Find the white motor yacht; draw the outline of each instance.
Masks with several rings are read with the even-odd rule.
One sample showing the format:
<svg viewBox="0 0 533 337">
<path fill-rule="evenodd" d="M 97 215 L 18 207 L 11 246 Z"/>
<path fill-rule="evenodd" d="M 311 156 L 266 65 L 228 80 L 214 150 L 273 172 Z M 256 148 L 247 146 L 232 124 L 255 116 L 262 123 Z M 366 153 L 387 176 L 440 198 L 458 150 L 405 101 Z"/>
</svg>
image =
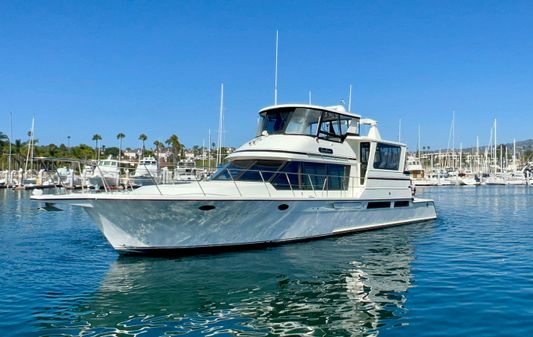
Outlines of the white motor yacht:
<svg viewBox="0 0 533 337">
<path fill-rule="evenodd" d="M 143 157 L 139 162 L 135 171 L 133 175 L 130 177 L 133 185 L 140 186 L 153 185 L 160 182 L 160 171 L 158 161 L 153 157 Z"/>
<path fill-rule="evenodd" d="M 120 161 L 113 159 L 109 158 L 107 159 L 98 161 L 91 172 L 87 177 L 89 184 L 97 189 L 102 187 L 106 189 L 109 187 L 112 188 L 117 187 L 120 183 Z"/>
<path fill-rule="evenodd" d="M 182 182 L 188 182 L 192 181 L 197 180 L 197 172 L 196 165 L 194 161 L 179 161 L 174 172 L 174 178 L 175 182 L 179 183 Z"/>
<path fill-rule="evenodd" d="M 257 136 L 226 157 L 228 162 L 207 181 L 195 181 L 185 184 L 144 186 L 132 191 L 104 193 L 76 193 L 61 195 L 33 195 L 32 199 L 50 203 L 64 203 L 83 207 L 92 218 L 113 247 L 122 252 L 164 252 L 168 250 L 218 250 L 230 247 L 247 247 L 292 242 L 435 219 L 436 212 L 433 200 L 413 197 L 409 176 L 403 173 L 407 146 L 398 142 L 383 140 L 380 136 L 376 122 L 345 111 L 342 106 L 328 107 L 292 104 L 271 106 L 261 110 Z M 360 124 L 369 126 L 368 134 L 360 135 Z"/>
</svg>

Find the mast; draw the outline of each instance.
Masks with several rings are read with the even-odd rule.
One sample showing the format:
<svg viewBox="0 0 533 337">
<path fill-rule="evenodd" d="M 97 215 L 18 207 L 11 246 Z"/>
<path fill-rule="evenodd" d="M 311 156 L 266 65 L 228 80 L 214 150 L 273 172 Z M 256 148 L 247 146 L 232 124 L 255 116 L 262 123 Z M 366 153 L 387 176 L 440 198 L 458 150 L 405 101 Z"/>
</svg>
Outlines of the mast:
<svg viewBox="0 0 533 337">
<path fill-rule="evenodd" d="M 479 148 L 479 136 L 476 136 L 476 160 L 477 164 L 476 173 L 479 174 L 480 172 L 480 165 Z"/>
<path fill-rule="evenodd" d="M 462 170 L 462 141 L 460 144 L 459 160 L 459 172 L 463 171 Z"/>
<path fill-rule="evenodd" d="M 420 124 L 418 124 L 418 137 L 417 146 L 418 158 L 420 161 L 420 142 L 421 144 L 420 138 L 421 140 L 420 131 Z"/>
<path fill-rule="evenodd" d="M 495 118 L 494 120 L 494 156 L 493 158 L 495 173 L 497 173 L 497 169 L 496 171 L 497 165 L 497 122 Z"/>
<path fill-rule="evenodd" d="M 224 94 L 224 86 L 222 82 L 221 86 L 221 90 L 220 105 L 219 120 L 218 141 L 217 157 L 216 164 L 217 168 L 221 163 L 222 155 L 221 150 L 222 152 L 222 143 L 223 123 L 223 114 Z"/>
<path fill-rule="evenodd" d="M 208 132 L 208 149 L 209 147 L 208 154 L 208 173 L 212 172 L 211 171 L 211 137 L 211 131 L 209 127 Z"/>
<path fill-rule="evenodd" d="M 455 171 L 455 110 L 452 110 L 452 129 L 451 127 L 452 135 L 452 167 Z"/>
<path fill-rule="evenodd" d="M 202 167 L 205 172 L 205 158 L 206 160 L 205 153 L 205 138 L 203 138 L 202 143 Z"/>
<path fill-rule="evenodd" d="M 32 125 L 31 130 L 29 135 L 30 137 L 28 146 L 27 156 L 25 164 L 24 174 L 26 174 L 26 172 L 28 168 L 28 164 L 30 157 L 30 152 L 33 156 L 32 145 L 33 141 L 34 125 L 34 116 L 32 119 Z M 33 161 L 33 157 L 32 158 Z"/>
<path fill-rule="evenodd" d="M 516 141 L 517 140 L 513 139 L 513 158 L 512 156 L 513 164 L 513 172 L 516 171 L 517 171 L 516 158 Z"/>
<path fill-rule="evenodd" d="M 274 105 L 277 105 L 278 97 L 278 49 L 279 33 L 277 29 L 276 32 L 276 38 L 275 57 L 275 74 L 274 93 Z"/>
<path fill-rule="evenodd" d="M 10 112 L 10 128 L 9 147 L 9 152 L 8 169 L 8 173 L 6 185 L 9 187 L 12 183 L 12 139 L 13 131 L 12 112 Z"/>
</svg>

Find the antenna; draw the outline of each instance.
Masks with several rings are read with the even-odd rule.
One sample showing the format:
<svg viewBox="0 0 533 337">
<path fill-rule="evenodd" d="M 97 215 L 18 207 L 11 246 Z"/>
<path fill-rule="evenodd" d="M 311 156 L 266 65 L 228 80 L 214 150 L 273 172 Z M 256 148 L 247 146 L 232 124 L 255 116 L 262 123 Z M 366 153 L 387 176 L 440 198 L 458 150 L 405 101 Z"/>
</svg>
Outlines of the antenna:
<svg viewBox="0 0 533 337">
<path fill-rule="evenodd" d="M 349 87 L 349 98 L 348 107 L 348 111 L 351 112 L 352 95 L 352 84 L 350 84 Z"/>
<path fill-rule="evenodd" d="M 312 94 L 311 90 L 309 90 L 308 95 L 309 99 L 308 100 L 308 104 L 311 105 L 312 103 Z"/>
<path fill-rule="evenodd" d="M 402 120 L 400 117 L 399 122 L 398 137 L 398 141 L 400 144 L 401 140 L 401 128 Z"/>
<path fill-rule="evenodd" d="M 274 105 L 277 105 L 278 97 L 278 49 L 279 33 L 277 29 L 276 32 L 276 38 L 275 57 L 275 75 L 274 94 Z"/>
</svg>

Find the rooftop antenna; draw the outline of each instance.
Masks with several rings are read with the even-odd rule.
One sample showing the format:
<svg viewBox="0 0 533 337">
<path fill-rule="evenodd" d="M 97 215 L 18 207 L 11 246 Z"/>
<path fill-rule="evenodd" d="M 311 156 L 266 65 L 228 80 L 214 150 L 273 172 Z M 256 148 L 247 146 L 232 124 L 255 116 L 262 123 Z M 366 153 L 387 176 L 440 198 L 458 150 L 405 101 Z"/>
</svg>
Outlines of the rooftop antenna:
<svg viewBox="0 0 533 337">
<path fill-rule="evenodd" d="M 399 122 L 398 137 L 398 141 L 400 144 L 401 140 L 401 128 L 402 120 L 400 117 Z"/>
<path fill-rule="evenodd" d="M 278 49 L 279 33 L 277 29 L 276 32 L 276 39 L 275 58 L 275 74 L 274 93 L 274 105 L 277 105 L 278 99 Z"/>
<path fill-rule="evenodd" d="M 351 112 L 352 95 L 352 84 L 350 84 L 349 87 L 349 96 L 348 107 L 348 111 Z"/>
<path fill-rule="evenodd" d="M 221 93 L 220 104 L 219 121 L 218 142 L 217 157 L 216 166 L 218 167 L 221 163 L 222 155 L 221 150 L 222 152 L 222 142 L 223 122 L 223 114 L 224 94 L 224 86 L 222 82 L 221 84 Z"/>
<path fill-rule="evenodd" d="M 309 90 L 308 95 L 308 104 L 311 105 L 312 103 L 312 94 L 311 90 Z"/>
</svg>

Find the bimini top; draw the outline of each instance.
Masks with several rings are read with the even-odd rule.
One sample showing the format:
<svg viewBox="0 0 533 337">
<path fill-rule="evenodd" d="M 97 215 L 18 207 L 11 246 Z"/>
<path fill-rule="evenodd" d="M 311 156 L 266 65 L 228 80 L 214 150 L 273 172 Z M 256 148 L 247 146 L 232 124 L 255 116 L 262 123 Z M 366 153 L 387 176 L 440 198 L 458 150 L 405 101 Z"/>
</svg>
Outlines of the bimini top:
<svg viewBox="0 0 533 337">
<path fill-rule="evenodd" d="M 340 105 L 332 106 L 322 106 L 316 105 L 300 104 L 296 103 L 294 104 L 286 104 L 269 106 L 264 108 L 259 111 L 260 115 L 263 112 L 268 110 L 288 108 L 296 108 L 311 109 L 325 111 L 334 113 L 339 114 L 353 118 L 357 118 L 360 119 L 361 117 L 360 115 L 349 112 L 345 110 L 344 106 Z"/>
<path fill-rule="evenodd" d="M 352 113 L 346 112 L 343 106 L 338 106 L 326 107 L 313 105 L 297 104 L 287 104 L 267 107 L 259 111 L 260 117 L 256 137 L 272 135 L 301 135 L 322 138 L 339 142 L 342 142 L 348 134 L 359 135 L 359 130 L 360 116 Z"/>
</svg>

